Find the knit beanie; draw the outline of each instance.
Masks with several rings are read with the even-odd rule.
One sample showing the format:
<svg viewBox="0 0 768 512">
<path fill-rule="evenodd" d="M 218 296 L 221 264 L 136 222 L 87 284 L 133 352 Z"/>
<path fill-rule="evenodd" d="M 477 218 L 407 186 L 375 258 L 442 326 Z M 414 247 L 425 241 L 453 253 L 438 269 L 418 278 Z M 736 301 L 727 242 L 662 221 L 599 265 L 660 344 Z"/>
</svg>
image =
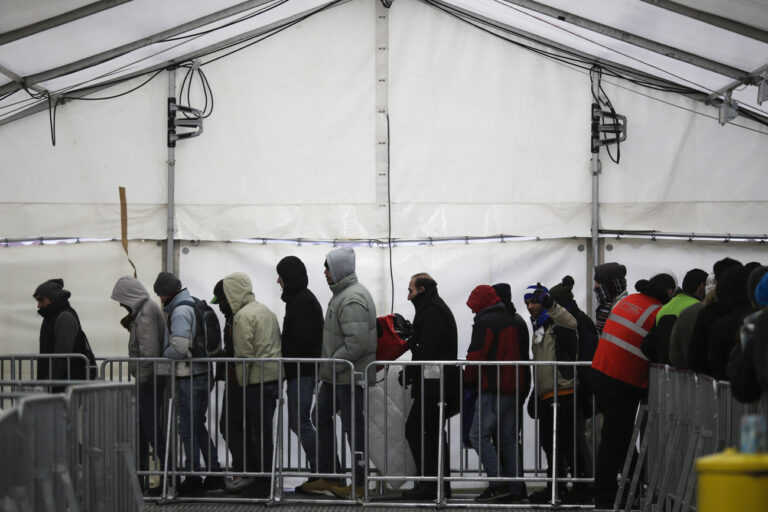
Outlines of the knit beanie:
<svg viewBox="0 0 768 512">
<path fill-rule="evenodd" d="M 182 289 L 181 282 L 174 274 L 167 272 L 160 272 L 154 284 L 154 291 L 159 296 L 170 296 L 174 295 Z"/>
<path fill-rule="evenodd" d="M 755 303 L 762 307 L 768 305 L 768 274 L 767 272 L 760 280 L 755 289 L 754 295 L 755 297 Z"/>
<path fill-rule="evenodd" d="M 549 292 L 553 299 L 559 304 L 565 307 L 573 301 L 574 297 L 572 290 L 574 285 L 574 281 L 573 276 L 567 275 L 563 277 L 561 282 L 551 288 Z"/>
<path fill-rule="evenodd" d="M 63 295 L 65 291 L 63 288 L 64 282 L 62 278 L 53 278 L 39 285 L 36 289 L 33 295 L 34 298 L 47 298 L 54 301 Z"/>
<path fill-rule="evenodd" d="M 615 262 L 610 262 L 595 266 L 594 280 L 601 284 L 605 284 L 613 280 L 626 277 L 626 268 L 625 266 Z"/>
<path fill-rule="evenodd" d="M 549 293 L 549 289 L 539 283 L 537 283 L 527 287 L 524 293 L 524 300 L 529 301 L 533 300 L 536 290 L 542 290 L 546 293 Z"/>
</svg>

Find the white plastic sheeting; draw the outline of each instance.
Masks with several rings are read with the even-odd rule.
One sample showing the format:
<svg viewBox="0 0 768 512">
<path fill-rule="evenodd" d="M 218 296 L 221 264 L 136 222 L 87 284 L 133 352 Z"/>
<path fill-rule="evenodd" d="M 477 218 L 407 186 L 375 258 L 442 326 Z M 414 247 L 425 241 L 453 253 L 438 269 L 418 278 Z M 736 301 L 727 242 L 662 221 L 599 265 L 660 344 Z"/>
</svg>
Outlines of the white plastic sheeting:
<svg viewBox="0 0 768 512">
<path fill-rule="evenodd" d="M 417 1 L 398 1 L 390 11 L 390 157 L 392 237 L 407 238 L 519 235 L 546 237 L 590 236 L 589 106 L 592 101 L 588 74 L 521 49 Z M 263 42 L 204 68 L 217 100 L 202 137 L 179 142 L 176 152 L 176 238 L 222 240 L 245 238 L 367 239 L 388 237 L 388 210 L 375 203 L 374 4 L 355 0 L 325 11 Z M 57 109 L 57 147 L 49 146 L 48 117 L 41 113 L 0 127 L 3 185 L 0 189 L 0 237 L 21 238 L 30 236 L 111 238 L 119 236 L 118 185 L 128 187 L 129 238 L 165 238 L 166 158 L 165 139 L 167 78 L 164 74 L 131 95 L 104 102 L 71 102 Z M 703 233 L 763 233 L 768 197 L 760 179 L 768 160 L 767 129 L 746 120 L 720 127 L 714 118 L 717 110 L 676 95 L 653 91 L 607 77 L 602 83 L 618 112 L 628 116 L 628 139 L 621 147 L 621 165 L 612 165 L 602 149 L 601 227 L 613 230 L 635 229 Z M 140 80 L 119 87 L 125 91 Z"/>
<path fill-rule="evenodd" d="M 123 356 L 127 354 L 127 333 L 118 323 L 124 312 L 110 297 L 113 285 L 119 277 L 132 271 L 118 242 L 0 247 L 0 270 L 4 284 L 0 292 L 0 315 L 4 353 L 37 352 L 40 321 L 32 294 L 37 285 L 50 278 L 61 277 L 72 294 L 71 303 L 77 310 L 97 356 Z M 406 300 L 409 276 L 422 271 L 430 272 L 437 281 L 440 293 L 455 315 L 459 331 L 459 356 L 464 357 L 469 343 L 473 316 L 465 302 L 475 285 L 508 282 L 511 286 L 514 303 L 523 317 L 528 317 L 522 297 L 526 287 L 539 281 L 550 288 L 568 274 L 575 278 L 574 296 L 584 310 L 591 287 L 587 281 L 586 251 L 579 249 L 585 243 L 576 239 L 494 243 L 399 245 L 393 249 L 394 310 L 412 320 L 414 307 Z M 179 254 L 180 279 L 193 295 L 210 300 L 214 285 L 227 274 L 238 271 L 246 272 L 252 280 L 256 299 L 271 309 L 282 322 L 284 307 L 277 282 L 276 264 L 283 256 L 294 255 L 302 259 L 308 269 L 309 285 L 324 309 L 332 296 L 323 274 L 323 258 L 334 247 L 327 245 L 292 244 L 204 243 L 196 245 L 184 243 Z M 606 261 L 618 261 L 627 266 L 630 292 L 637 280 L 662 272 L 672 273 L 680 284 L 687 270 L 697 267 L 710 272 L 715 261 L 728 255 L 744 263 L 754 261 L 768 264 L 768 244 L 723 242 L 607 239 Z M 389 314 L 391 307 L 391 287 L 388 249 L 358 245 L 355 249 L 359 280 L 369 288 L 376 303 L 378 315 Z M 140 279 L 155 300 L 152 286 L 161 264 L 161 248 L 154 242 L 130 242 L 129 249 Z"/>
<path fill-rule="evenodd" d="M 63 278 L 66 289 L 72 293 L 70 303 L 77 312 L 96 356 L 116 355 L 127 356 L 128 333 L 118 322 L 127 312 L 110 298 L 115 282 L 123 275 L 132 275 L 133 271 L 126 257 L 121 244 L 117 242 L 85 242 L 77 244 L 37 245 L 0 248 L 0 280 L 3 284 L 0 294 L 0 317 L 2 353 L 37 353 L 39 349 L 39 332 L 42 319 L 37 313 L 37 305 L 32 295 L 39 284 L 51 278 Z M 129 243 L 129 253 L 138 271 L 138 277 L 154 297 L 152 286 L 162 263 L 161 249 L 156 242 L 136 242 Z"/>
</svg>

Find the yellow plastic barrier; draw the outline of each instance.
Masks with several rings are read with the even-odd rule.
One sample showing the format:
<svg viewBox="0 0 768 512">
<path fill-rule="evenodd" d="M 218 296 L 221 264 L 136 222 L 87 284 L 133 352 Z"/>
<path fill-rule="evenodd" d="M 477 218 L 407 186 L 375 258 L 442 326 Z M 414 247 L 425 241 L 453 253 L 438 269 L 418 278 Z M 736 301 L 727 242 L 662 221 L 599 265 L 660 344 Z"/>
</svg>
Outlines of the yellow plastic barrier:
<svg viewBox="0 0 768 512">
<path fill-rule="evenodd" d="M 698 482 L 698 512 L 708 512 L 738 511 L 743 512 L 768 512 L 768 454 L 743 454 L 729 448 L 722 453 L 704 457 L 697 460 Z"/>
</svg>

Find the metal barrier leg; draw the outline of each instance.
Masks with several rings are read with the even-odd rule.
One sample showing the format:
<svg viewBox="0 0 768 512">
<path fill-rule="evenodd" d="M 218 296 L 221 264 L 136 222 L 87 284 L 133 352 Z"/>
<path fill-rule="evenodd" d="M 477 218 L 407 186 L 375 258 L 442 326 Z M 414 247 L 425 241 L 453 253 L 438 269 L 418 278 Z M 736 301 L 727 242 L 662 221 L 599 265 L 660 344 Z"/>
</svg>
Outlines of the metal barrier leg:
<svg viewBox="0 0 768 512">
<path fill-rule="evenodd" d="M 635 446 L 640 435 L 640 433 L 644 420 L 648 414 L 648 406 L 642 406 L 639 411 L 640 411 L 636 418 L 633 432 L 625 460 L 624 466 L 622 470 L 621 477 L 614 503 L 613 509 L 617 511 L 620 507 L 620 500 L 624 494 L 624 490 L 628 481 L 629 470 L 631 466 L 631 462 L 634 455 Z"/>
<path fill-rule="evenodd" d="M 55 472 L 64 491 L 64 495 L 66 499 L 69 512 L 78 512 L 79 508 L 70 476 L 68 468 L 64 466 L 57 466 Z"/>
<path fill-rule="evenodd" d="M 695 429 L 689 443 L 683 462 L 683 466 L 678 487 L 674 499 L 674 504 L 672 508 L 672 512 L 678 512 L 686 501 L 686 496 L 693 492 L 688 490 L 694 486 L 691 483 L 692 477 L 695 473 L 694 466 L 696 455 L 700 443 L 701 435 L 700 429 Z"/>
<path fill-rule="evenodd" d="M 439 506 L 446 503 L 446 497 L 444 491 L 444 482 L 443 459 L 445 455 L 443 452 L 445 412 L 445 402 L 441 401 L 438 405 L 439 409 L 439 417 L 438 450 L 437 473 L 437 483 L 436 500 Z"/>
<path fill-rule="evenodd" d="M 138 510 L 144 510 L 144 505 L 141 490 L 138 479 L 136 475 L 134 461 L 133 461 L 129 450 L 123 450 L 122 457 L 125 465 L 126 475 L 127 473 L 130 483 L 130 491 L 133 496 L 133 500 Z"/>
</svg>

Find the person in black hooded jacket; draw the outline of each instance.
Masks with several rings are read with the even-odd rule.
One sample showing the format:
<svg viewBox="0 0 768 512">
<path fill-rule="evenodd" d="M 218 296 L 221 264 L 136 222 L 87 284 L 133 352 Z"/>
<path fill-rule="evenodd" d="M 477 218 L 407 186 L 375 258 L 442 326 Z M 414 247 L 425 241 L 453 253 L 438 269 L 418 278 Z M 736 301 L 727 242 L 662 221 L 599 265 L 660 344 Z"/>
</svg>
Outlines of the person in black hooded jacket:
<svg viewBox="0 0 768 512">
<path fill-rule="evenodd" d="M 411 396 L 415 400 L 406 421 L 406 437 L 418 471 L 422 476 L 437 476 L 438 462 L 439 434 L 440 370 L 443 369 L 443 397 L 446 402 L 453 403 L 457 400 L 459 381 L 459 366 L 414 366 L 405 367 L 406 381 L 411 387 Z M 456 321 L 451 310 L 438 294 L 437 283 L 428 273 L 417 273 L 410 279 L 408 299 L 414 304 L 415 314 L 412 326 L 413 333 L 407 342 L 414 361 L 453 361 L 457 359 L 458 341 Z M 410 499 L 436 499 L 437 482 L 419 482 L 410 490 L 404 492 L 403 496 Z M 443 475 L 448 477 L 450 473 L 448 436 L 443 435 Z M 450 484 L 445 484 L 446 495 L 450 496 Z"/>
<path fill-rule="evenodd" d="M 69 300 L 71 293 L 63 288 L 64 284 L 63 278 L 49 280 L 38 286 L 33 295 L 38 304 L 38 313 L 44 319 L 41 325 L 39 340 L 39 354 L 63 354 L 82 353 L 83 347 L 86 342 L 77 313 L 70 305 Z M 37 380 L 59 380 L 86 379 L 86 366 L 80 358 L 51 358 L 40 360 L 38 364 Z M 56 387 L 53 391 L 61 391 L 63 387 Z"/>
<path fill-rule="evenodd" d="M 319 358 L 321 354 L 324 321 L 322 309 L 316 297 L 308 288 L 308 278 L 305 264 L 296 256 L 287 256 L 277 264 L 278 282 L 282 288 L 281 298 L 286 304 L 282 333 L 281 348 L 283 358 Z M 317 434 L 310 415 L 316 380 L 316 363 L 287 363 L 283 365 L 287 388 L 289 428 L 297 435 L 307 457 L 311 472 L 317 472 Z M 302 487 L 298 486 L 296 492 L 301 492 Z"/>
<path fill-rule="evenodd" d="M 739 339 L 738 333 L 743 320 L 753 309 L 747 291 L 747 283 L 752 267 L 742 266 L 740 267 L 732 267 L 724 271 L 717 284 L 716 291 L 718 298 L 728 312 L 712 324 L 708 333 L 708 352 L 707 357 L 710 371 L 709 375 L 718 380 L 729 380 L 727 366 L 731 351 Z"/>
</svg>

